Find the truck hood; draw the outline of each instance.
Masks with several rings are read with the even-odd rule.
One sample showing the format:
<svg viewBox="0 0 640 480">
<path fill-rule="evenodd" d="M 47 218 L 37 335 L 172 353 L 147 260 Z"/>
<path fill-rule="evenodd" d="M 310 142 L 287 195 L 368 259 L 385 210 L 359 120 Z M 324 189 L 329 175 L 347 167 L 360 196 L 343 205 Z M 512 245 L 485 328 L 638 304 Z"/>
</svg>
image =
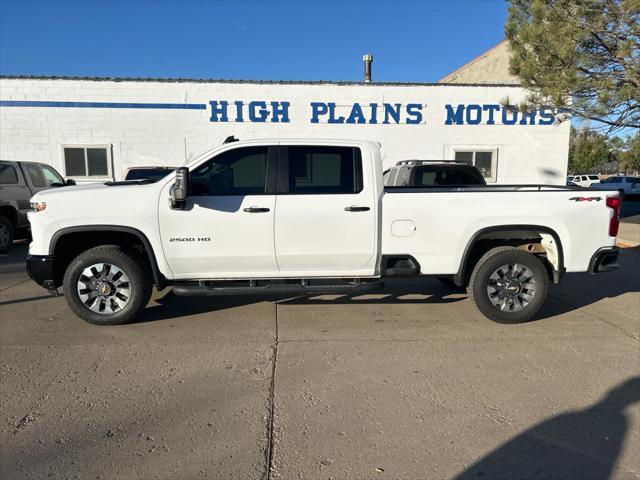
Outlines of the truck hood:
<svg viewBox="0 0 640 480">
<path fill-rule="evenodd" d="M 110 195 L 113 190 L 113 195 L 118 195 L 123 191 L 120 189 L 126 189 L 128 193 L 135 189 L 142 189 L 156 184 L 142 183 L 138 181 L 131 182 L 115 182 L 91 183 L 72 186 L 67 186 L 48 189 L 39 192 L 32 197 L 32 201 L 40 201 L 55 200 L 59 198 L 77 198 L 84 195 L 99 194 L 100 196 L 104 195 Z"/>
</svg>

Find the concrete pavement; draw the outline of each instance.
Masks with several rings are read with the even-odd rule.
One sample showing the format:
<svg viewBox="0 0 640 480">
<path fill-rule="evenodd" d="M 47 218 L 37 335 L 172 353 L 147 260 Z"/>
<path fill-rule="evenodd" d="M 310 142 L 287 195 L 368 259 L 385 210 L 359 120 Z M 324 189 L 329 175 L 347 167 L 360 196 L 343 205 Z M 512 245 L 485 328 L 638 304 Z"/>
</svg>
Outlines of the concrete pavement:
<svg viewBox="0 0 640 480">
<path fill-rule="evenodd" d="M 568 274 L 562 285 L 551 288 L 551 298 L 535 320 L 523 325 L 497 325 L 476 312 L 464 293 L 451 291 L 432 280 L 391 282 L 383 292 L 362 296 L 326 296 L 293 299 L 235 298 L 184 299 L 165 291 L 155 295 L 140 323 L 118 327 L 94 327 L 74 318 L 61 298 L 52 298 L 26 279 L 21 262 L 24 246 L 11 257 L 0 259 L 0 447 L 0 478 L 355 478 L 577 478 L 640 479 L 640 253 L 624 250 L 621 270 L 598 276 Z"/>
</svg>

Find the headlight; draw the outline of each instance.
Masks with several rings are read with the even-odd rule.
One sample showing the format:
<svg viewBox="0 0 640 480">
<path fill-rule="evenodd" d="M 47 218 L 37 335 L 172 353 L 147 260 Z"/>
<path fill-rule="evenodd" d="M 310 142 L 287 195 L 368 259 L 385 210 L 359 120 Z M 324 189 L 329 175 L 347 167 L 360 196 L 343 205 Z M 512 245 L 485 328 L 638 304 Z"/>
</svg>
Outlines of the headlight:
<svg viewBox="0 0 640 480">
<path fill-rule="evenodd" d="M 36 212 L 44 211 L 46 208 L 46 202 L 31 202 L 30 204 L 33 211 Z"/>
</svg>

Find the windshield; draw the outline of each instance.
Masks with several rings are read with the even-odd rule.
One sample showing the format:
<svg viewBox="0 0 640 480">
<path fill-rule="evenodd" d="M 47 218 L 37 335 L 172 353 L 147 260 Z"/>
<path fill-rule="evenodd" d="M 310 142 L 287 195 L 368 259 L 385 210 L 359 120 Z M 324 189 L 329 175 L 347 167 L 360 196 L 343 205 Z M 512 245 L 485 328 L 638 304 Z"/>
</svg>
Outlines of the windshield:
<svg viewBox="0 0 640 480">
<path fill-rule="evenodd" d="M 125 180 L 136 180 L 147 179 L 156 181 L 164 177 L 175 170 L 174 168 L 167 168 L 157 169 L 133 169 L 128 171 Z"/>
</svg>

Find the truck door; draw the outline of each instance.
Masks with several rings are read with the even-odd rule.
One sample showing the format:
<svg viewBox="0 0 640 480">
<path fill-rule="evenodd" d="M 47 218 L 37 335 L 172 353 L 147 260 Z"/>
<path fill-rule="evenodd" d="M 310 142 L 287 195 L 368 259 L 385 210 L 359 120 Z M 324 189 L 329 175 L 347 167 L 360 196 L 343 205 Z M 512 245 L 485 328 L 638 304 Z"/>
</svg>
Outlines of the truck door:
<svg viewBox="0 0 640 480">
<path fill-rule="evenodd" d="M 165 187 L 161 200 L 159 217 L 162 242 L 166 260 L 176 278 L 234 278 L 261 275 L 268 276 L 277 274 L 274 244 L 275 179 L 277 147 L 251 146 L 226 150 L 194 168 L 190 173 L 190 191 L 184 209 L 171 209 L 168 202 L 170 184 Z"/>
<path fill-rule="evenodd" d="M 295 145 L 281 146 L 278 167 L 278 195 L 276 200 L 275 233 L 276 256 L 280 272 L 297 276 L 308 275 L 365 276 L 374 274 L 376 262 L 377 244 L 377 223 L 378 208 L 369 154 L 364 158 L 359 147 Z"/>
</svg>

